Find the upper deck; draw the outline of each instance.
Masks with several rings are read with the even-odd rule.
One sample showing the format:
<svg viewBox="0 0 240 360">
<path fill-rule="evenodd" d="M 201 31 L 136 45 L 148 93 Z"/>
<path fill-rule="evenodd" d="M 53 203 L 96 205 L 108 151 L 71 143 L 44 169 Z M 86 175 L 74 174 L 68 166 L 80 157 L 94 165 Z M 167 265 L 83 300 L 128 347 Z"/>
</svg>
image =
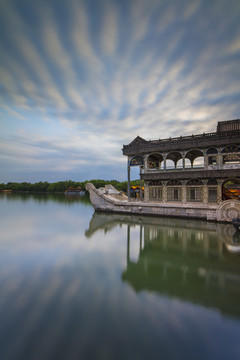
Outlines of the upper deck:
<svg viewBox="0 0 240 360">
<path fill-rule="evenodd" d="M 240 119 L 235 119 L 237 120 L 233 120 L 218 122 L 217 131 L 212 133 L 206 133 L 187 136 L 180 136 L 178 137 L 154 140 L 146 140 L 138 136 L 128 145 L 123 145 L 123 155 L 129 156 L 133 156 L 139 154 L 145 154 L 153 152 L 159 152 L 182 151 L 196 148 L 199 149 L 207 149 L 213 147 L 224 147 L 228 145 L 234 145 L 239 144 L 240 140 Z"/>
<path fill-rule="evenodd" d="M 207 178 L 212 177 L 217 178 L 240 177 L 240 119 L 225 121 L 217 123 L 216 133 L 206 133 L 188 136 L 181 136 L 167 139 L 151 140 L 148 141 L 138 136 L 128 145 L 123 145 L 123 154 L 128 156 L 128 165 L 133 166 L 137 165 L 141 166 L 141 178 L 145 180 L 159 180 L 197 178 Z"/>
</svg>

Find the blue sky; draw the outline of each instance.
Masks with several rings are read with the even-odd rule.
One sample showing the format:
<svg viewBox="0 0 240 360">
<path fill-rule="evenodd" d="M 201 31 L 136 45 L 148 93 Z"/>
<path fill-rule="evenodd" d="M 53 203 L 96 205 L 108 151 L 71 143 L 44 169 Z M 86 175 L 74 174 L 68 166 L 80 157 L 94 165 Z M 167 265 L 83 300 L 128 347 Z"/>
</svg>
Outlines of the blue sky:
<svg viewBox="0 0 240 360">
<path fill-rule="evenodd" d="M 69 179 L 80 181 L 96 178 L 127 180 L 127 162 L 121 151 L 123 144 L 128 144 L 138 135 L 148 140 L 215 131 L 218 121 L 240 118 L 240 0 L 234 0 L 40 0 L 0 0 L 0 182 L 17 181 L 47 181 L 51 182 Z"/>
</svg>

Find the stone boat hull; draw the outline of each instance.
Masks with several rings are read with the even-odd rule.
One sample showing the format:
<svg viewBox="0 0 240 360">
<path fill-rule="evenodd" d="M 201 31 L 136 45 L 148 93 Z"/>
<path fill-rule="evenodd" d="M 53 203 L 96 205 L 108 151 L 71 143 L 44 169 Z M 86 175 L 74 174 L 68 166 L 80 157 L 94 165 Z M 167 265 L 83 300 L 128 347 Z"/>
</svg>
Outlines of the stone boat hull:
<svg viewBox="0 0 240 360">
<path fill-rule="evenodd" d="M 148 202 L 132 200 L 128 202 L 128 198 L 123 194 L 110 185 L 106 185 L 105 188 L 96 189 L 92 183 L 88 183 L 85 188 L 89 193 L 91 202 L 95 210 L 96 211 L 118 213 L 133 214 L 150 215 L 159 216 L 178 217 L 198 219 L 204 219 L 209 221 L 228 222 L 232 222 L 232 219 L 240 217 L 240 201 L 234 200 L 228 200 L 224 201 L 220 204 L 187 203 L 186 204 L 173 202 L 162 203 L 158 202 Z"/>
</svg>

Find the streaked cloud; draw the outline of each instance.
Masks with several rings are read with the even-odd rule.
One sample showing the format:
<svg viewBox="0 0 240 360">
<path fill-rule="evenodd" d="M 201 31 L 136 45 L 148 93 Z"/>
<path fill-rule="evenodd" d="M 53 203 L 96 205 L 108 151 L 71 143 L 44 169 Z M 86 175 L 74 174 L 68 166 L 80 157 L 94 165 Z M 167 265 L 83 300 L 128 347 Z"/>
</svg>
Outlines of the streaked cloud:
<svg viewBox="0 0 240 360">
<path fill-rule="evenodd" d="M 0 20 L 1 136 L 1 159 L 4 171 L 2 181 L 14 181 L 33 170 L 36 175 L 39 166 L 39 176 L 48 178 L 51 167 L 55 178 L 69 178 L 79 176 L 83 181 L 93 174 L 95 178 L 105 173 L 105 178 L 125 178 L 125 164 L 121 152 L 122 144 L 127 144 L 138 135 L 150 139 L 214 131 L 218 121 L 239 118 L 240 102 L 240 74 L 239 69 L 240 51 L 240 3 L 233 0 L 230 7 L 227 0 L 214 0 L 210 2 L 182 0 L 178 1 L 136 0 L 130 2 L 117 0 L 100 0 L 96 2 L 83 0 L 29 2 L 25 0 L 10 0 L 1 4 Z"/>
</svg>

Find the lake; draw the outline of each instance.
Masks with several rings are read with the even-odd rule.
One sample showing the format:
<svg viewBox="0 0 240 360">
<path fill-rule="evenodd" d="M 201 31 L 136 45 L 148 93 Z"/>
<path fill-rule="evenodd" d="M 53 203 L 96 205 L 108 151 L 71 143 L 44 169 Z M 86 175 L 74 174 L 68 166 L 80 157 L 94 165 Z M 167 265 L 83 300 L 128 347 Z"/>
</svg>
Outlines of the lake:
<svg viewBox="0 0 240 360">
<path fill-rule="evenodd" d="M 61 359 L 109 359 L 113 360 L 122 359 L 240 359 L 240 269 L 239 236 L 231 224 L 219 224 L 200 221 L 111 214 L 95 213 L 87 197 L 69 196 L 62 194 L 42 194 L 38 195 L 22 194 L 0 194 L 0 358 L 5 360 L 12 359 L 36 360 Z"/>
</svg>

